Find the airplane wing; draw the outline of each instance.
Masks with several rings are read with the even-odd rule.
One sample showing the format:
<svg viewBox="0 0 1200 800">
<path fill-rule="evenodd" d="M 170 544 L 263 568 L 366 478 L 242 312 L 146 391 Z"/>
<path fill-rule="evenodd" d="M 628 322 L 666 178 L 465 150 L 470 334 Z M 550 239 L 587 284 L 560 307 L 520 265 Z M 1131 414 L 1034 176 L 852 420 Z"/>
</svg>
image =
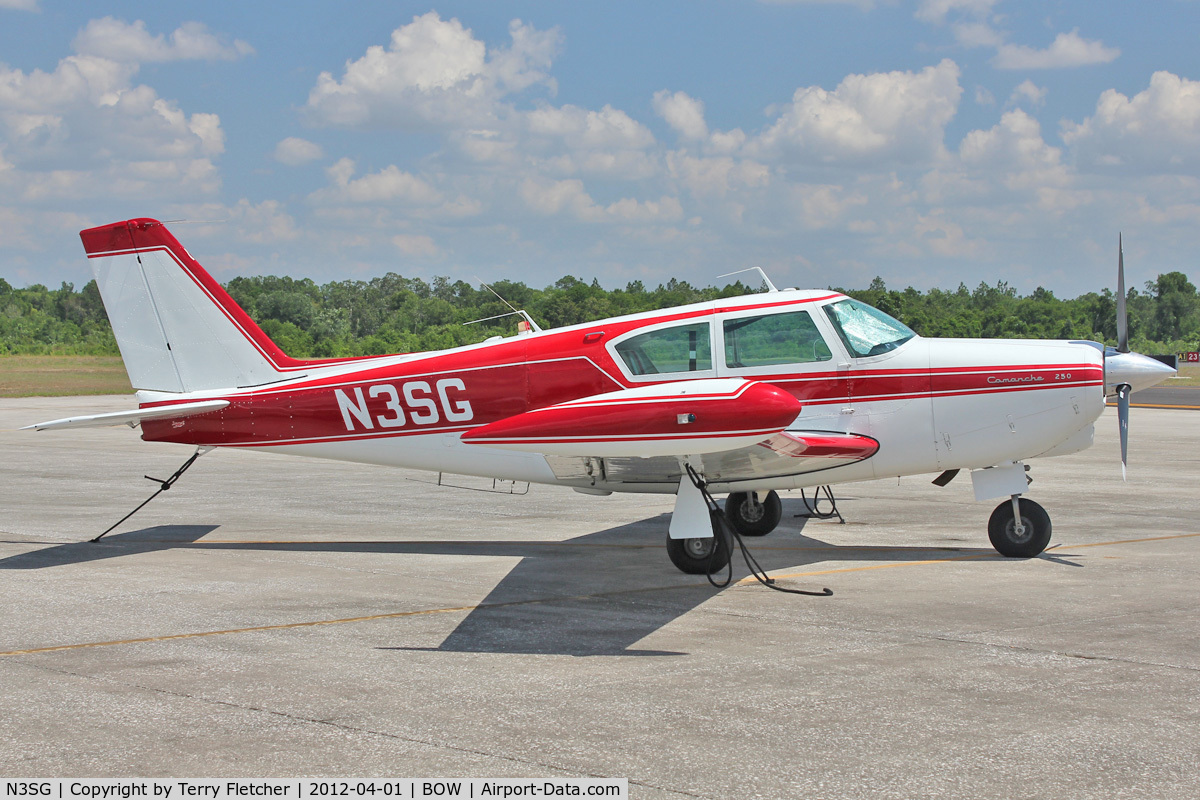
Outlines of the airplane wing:
<svg viewBox="0 0 1200 800">
<path fill-rule="evenodd" d="M 732 481 L 802 474 L 849 464 L 873 456 L 880 446 L 875 439 L 849 432 L 792 430 L 801 406 L 794 396 L 770 384 L 740 379 L 708 379 L 665 383 L 597 395 L 516 415 L 463 433 L 463 442 L 542 453 L 558 479 L 590 480 L 600 468 L 607 483 L 678 483 L 682 473 L 678 456 L 702 456 L 706 478 L 713 481 Z"/>
<path fill-rule="evenodd" d="M 165 406 L 66 418 L 25 426 L 21 430 L 39 430 L 90 427 L 113 426 L 125 424 L 133 426 L 144 420 L 159 419 L 181 418 L 220 409 L 231 404 L 226 400 L 212 400 L 177 404 Z"/>
<path fill-rule="evenodd" d="M 849 464 L 869 458 L 879 450 L 879 442 L 873 438 L 859 434 L 824 431 L 786 430 L 752 447 L 720 454 L 715 458 L 705 457 L 706 474 L 712 481 L 733 481 L 761 477 L 775 477 L 815 472 Z"/>
<path fill-rule="evenodd" d="M 787 430 L 750 446 L 702 455 L 705 477 L 714 484 L 792 476 L 817 472 L 867 459 L 878 451 L 879 443 L 871 437 L 850 433 L 826 431 Z M 683 475 L 679 460 L 673 457 L 629 458 L 601 458 L 599 464 L 590 463 L 596 459 L 547 456 L 546 461 L 560 480 L 585 480 L 602 473 L 606 484 L 677 484 Z"/>
<path fill-rule="evenodd" d="M 594 395 L 508 417 L 464 433 L 461 438 L 467 443 L 559 456 L 636 457 L 699 455 L 750 446 L 780 433 L 797 418 L 802 406 L 792 394 L 764 382 L 725 378 L 678 381 Z"/>
</svg>

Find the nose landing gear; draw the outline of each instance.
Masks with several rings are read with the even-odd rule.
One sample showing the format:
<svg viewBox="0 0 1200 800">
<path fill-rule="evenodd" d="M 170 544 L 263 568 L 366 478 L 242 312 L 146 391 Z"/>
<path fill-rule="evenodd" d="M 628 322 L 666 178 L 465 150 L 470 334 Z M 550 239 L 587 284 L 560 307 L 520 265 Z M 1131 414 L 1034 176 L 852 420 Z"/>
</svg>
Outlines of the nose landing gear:
<svg viewBox="0 0 1200 800">
<path fill-rule="evenodd" d="M 1044 551 L 1051 537 L 1052 526 L 1048 513 L 1037 502 L 1013 494 L 1011 499 L 998 505 L 989 519 L 988 528 L 989 539 L 997 551 L 1004 556 L 1014 558 L 1032 558 Z"/>
</svg>

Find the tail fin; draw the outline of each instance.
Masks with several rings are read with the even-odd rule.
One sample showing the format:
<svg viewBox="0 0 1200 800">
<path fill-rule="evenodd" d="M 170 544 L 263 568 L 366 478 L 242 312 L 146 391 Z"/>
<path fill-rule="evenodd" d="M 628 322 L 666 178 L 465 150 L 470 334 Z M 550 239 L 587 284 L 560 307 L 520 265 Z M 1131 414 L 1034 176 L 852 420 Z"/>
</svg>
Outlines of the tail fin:
<svg viewBox="0 0 1200 800">
<path fill-rule="evenodd" d="M 258 385 L 282 379 L 307 364 L 286 356 L 170 233 L 162 223 L 152 219 L 135 219 L 81 231 L 80 235 L 93 271 L 132 385 L 138 389 L 179 392 Z"/>
</svg>

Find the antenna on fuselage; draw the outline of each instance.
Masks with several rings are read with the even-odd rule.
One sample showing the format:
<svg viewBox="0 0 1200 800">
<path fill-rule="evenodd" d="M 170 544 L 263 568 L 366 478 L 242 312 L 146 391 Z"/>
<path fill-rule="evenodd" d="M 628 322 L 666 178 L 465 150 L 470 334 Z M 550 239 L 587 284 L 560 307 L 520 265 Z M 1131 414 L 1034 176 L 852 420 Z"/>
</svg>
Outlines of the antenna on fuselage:
<svg viewBox="0 0 1200 800">
<path fill-rule="evenodd" d="M 764 270 L 760 267 L 756 266 L 717 276 L 718 278 L 723 277 L 727 277 L 747 272 L 757 271 L 762 281 L 767 287 L 769 293 L 777 292 L 779 291 L 769 279 Z"/>
<path fill-rule="evenodd" d="M 511 309 L 512 311 L 490 317 L 469 322 L 463 324 L 468 325 L 500 318 L 512 315 L 517 315 L 521 316 L 534 332 L 541 332 L 542 330 L 527 312 L 517 308 L 510 303 L 497 292 L 489 285 L 476 276 L 476 280 L 485 288 L 499 299 L 503 303 Z"/>
</svg>

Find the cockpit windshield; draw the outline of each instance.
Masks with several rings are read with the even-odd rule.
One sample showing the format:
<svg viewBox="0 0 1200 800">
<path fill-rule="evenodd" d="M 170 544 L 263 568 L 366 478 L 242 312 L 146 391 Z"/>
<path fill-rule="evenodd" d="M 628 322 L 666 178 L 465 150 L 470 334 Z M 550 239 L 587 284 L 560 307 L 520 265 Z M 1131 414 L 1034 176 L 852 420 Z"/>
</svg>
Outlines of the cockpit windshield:
<svg viewBox="0 0 1200 800">
<path fill-rule="evenodd" d="M 880 355 L 895 349 L 916 336 L 915 332 L 888 315 L 870 306 L 852 299 L 847 299 L 825 306 L 824 310 L 842 341 L 853 356 L 863 357 Z"/>
</svg>

